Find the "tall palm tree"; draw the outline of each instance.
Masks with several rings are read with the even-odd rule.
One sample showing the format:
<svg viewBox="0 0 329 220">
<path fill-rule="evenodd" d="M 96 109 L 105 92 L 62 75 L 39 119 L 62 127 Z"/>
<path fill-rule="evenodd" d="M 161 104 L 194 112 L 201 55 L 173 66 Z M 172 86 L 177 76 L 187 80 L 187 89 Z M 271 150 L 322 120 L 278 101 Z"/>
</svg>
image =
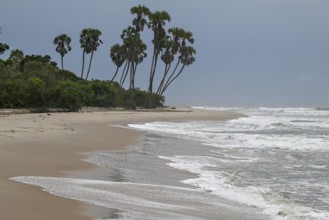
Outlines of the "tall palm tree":
<svg viewBox="0 0 329 220">
<path fill-rule="evenodd" d="M 178 73 L 175 75 L 171 75 L 171 76 L 166 83 L 163 88 L 160 94 L 163 95 L 163 94 L 173 81 L 177 79 L 180 75 L 186 66 L 188 66 L 192 64 L 195 60 L 194 54 L 196 53 L 195 49 L 193 47 L 189 46 L 183 48 L 181 54 L 179 58 L 181 63 L 182 63 L 182 66 Z"/>
<path fill-rule="evenodd" d="M 122 49 L 122 53 L 124 54 L 126 61 L 125 60 L 126 63 L 120 79 L 120 84 L 122 87 L 127 77 L 129 72 L 130 72 L 130 88 L 134 88 L 135 76 L 137 70 L 137 66 L 142 62 L 147 55 L 146 52 L 147 46 L 143 42 L 140 37 L 140 34 L 136 31 L 134 27 L 128 27 L 127 29 L 123 30 L 121 37 L 123 41 Z"/>
<path fill-rule="evenodd" d="M 134 43 L 134 48 L 132 56 L 132 62 L 133 64 L 131 69 L 130 84 L 130 89 L 134 89 L 135 87 L 135 77 L 138 65 L 143 62 L 144 59 L 147 55 L 146 51 L 147 47 L 146 44 L 144 44 L 140 37 L 139 33 L 137 36 L 137 38 Z"/>
<path fill-rule="evenodd" d="M 116 44 L 112 46 L 110 50 L 110 56 L 112 61 L 116 66 L 117 68 L 115 73 L 112 79 L 111 78 L 111 82 L 113 82 L 117 75 L 118 71 L 123 64 L 126 60 L 126 53 L 125 55 L 124 45 L 123 45 Z"/>
<path fill-rule="evenodd" d="M 132 7 L 130 11 L 132 12 L 130 13 L 137 16 L 134 18 L 132 23 L 135 28 L 136 28 L 136 32 L 142 32 L 144 29 L 144 27 L 147 23 L 146 16 L 149 16 L 151 12 L 150 11 L 147 7 L 143 5 L 143 6 L 140 5 L 136 7 Z"/>
<path fill-rule="evenodd" d="M 157 11 L 149 14 L 149 22 L 148 26 L 153 32 L 153 41 L 152 39 L 153 47 L 153 52 L 152 61 L 149 80 L 149 86 L 148 90 L 151 94 L 153 91 L 153 84 L 158 58 L 160 53 L 163 49 L 165 44 L 166 36 L 166 31 L 164 27 L 167 21 L 170 22 L 171 18 L 169 14 L 165 11 Z"/>
<path fill-rule="evenodd" d="M 134 88 L 135 76 L 138 64 L 143 61 L 143 58 L 147 56 L 146 55 L 145 51 L 143 50 L 146 50 L 146 45 L 141 41 L 140 34 L 144 29 L 144 28 L 147 23 L 146 17 L 150 15 L 151 11 L 147 7 L 143 5 L 143 6 L 140 5 L 136 7 L 132 7 L 130 11 L 132 15 L 136 15 L 132 22 L 135 31 L 132 48 L 132 56 L 134 56 L 133 61 L 131 64 L 130 73 L 131 82 L 130 83 L 130 88 Z M 145 45 L 145 49 L 144 48 Z"/>
<path fill-rule="evenodd" d="M 82 57 L 82 66 L 81 75 L 81 79 L 83 79 L 84 70 L 85 62 L 85 55 L 88 48 L 88 38 L 87 33 L 88 35 L 88 29 L 83 29 L 80 34 L 80 46 L 83 50 Z"/>
<path fill-rule="evenodd" d="M 89 64 L 86 76 L 86 81 L 88 78 L 94 53 L 100 45 L 101 44 L 103 43 L 101 39 L 100 40 L 101 31 L 97 29 L 87 28 L 88 29 L 83 29 L 80 35 L 80 44 L 81 48 L 83 48 L 82 70 L 81 74 L 81 78 L 83 78 L 84 69 L 85 55 L 91 53 Z"/>
<path fill-rule="evenodd" d="M 167 40 L 165 44 L 165 49 L 162 55 L 161 54 L 161 59 L 164 63 L 165 64 L 165 68 L 162 79 L 159 85 L 157 92 L 157 94 L 161 94 L 160 93 L 163 88 L 167 75 L 169 72 L 171 65 L 174 60 L 175 54 L 178 53 L 173 50 L 174 41 L 169 37 L 171 36 L 167 36 Z"/>
<path fill-rule="evenodd" d="M 128 27 L 122 31 L 121 38 L 123 42 L 122 48 L 123 52 L 125 55 L 125 60 L 126 58 L 125 64 L 120 80 L 120 84 L 122 87 L 124 83 L 131 68 L 132 64 L 132 59 L 133 42 L 135 39 L 134 35 L 135 37 L 136 32 L 133 27 L 130 26 Z"/>
<path fill-rule="evenodd" d="M 53 42 L 56 46 L 56 52 L 58 52 L 60 54 L 61 58 L 61 65 L 63 71 L 63 59 L 66 53 L 67 54 L 70 50 L 71 52 L 71 45 L 70 47 L 71 39 L 71 38 L 65 34 L 61 34 L 56 37 L 55 38 Z"/>
<path fill-rule="evenodd" d="M 167 69 L 161 82 L 157 92 L 158 94 L 162 95 L 174 80 L 181 74 L 185 67 L 191 65 L 195 60 L 194 56 L 193 56 L 196 52 L 194 48 L 187 44 L 194 44 L 194 39 L 191 32 L 186 31 L 180 28 L 172 28 L 167 31 L 173 36 L 169 37 L 170 39 L 170 44 L 163 55 L 162 59 L 166 65 L 171 65 L 174 59 L 172 57 L 178 54 L 177 62 L 171 74 L 167 77 L 168 72 L 169 70 Z M 177 70 L 181 63 L 181 69 L 177 72 Z M 167 53 L 166 55 L 166 51 L 168 51 Z"/>
</svg>

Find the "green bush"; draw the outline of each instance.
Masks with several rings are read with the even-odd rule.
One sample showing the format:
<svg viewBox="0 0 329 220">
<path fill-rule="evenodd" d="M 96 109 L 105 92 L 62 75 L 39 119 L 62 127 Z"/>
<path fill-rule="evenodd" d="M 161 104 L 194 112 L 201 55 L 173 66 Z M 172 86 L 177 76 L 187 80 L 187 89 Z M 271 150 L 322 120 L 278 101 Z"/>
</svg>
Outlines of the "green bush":
<svg viewBox="0 0 329 220">
<path fill-rule="evenodd" d="M 95 80 L 89 81 L 81 79 L 71 72 L 66 70 L 61 70 L 51 61 L 49 56 L 33 56 L 26 56 L 19 62 L 9 59 L 5 61 L 0 59 L 0 108 L 34 108 L 44 110 L 48 108 L 65 108 L 71 111 L 79 111 L 83 106 L 96 107 L 116 107 L 121 106 L 129 109 L 144 108 L 153 108 L 164 105 L 164 97 L 154 94 L 150 94 L 144 91 L 138 89 L 128 90 L 123 89 L 119 84 L 115 82 Z"/>
<path fill-rule="evenodd" d="M 45 89 L 44 82 L 40 79 L 36 77 L 32 77 L 27 80 L 27 94 L 28 98 L 27 102 L 28 107 L 45 107 L 46 105 L 45 93 Z"/>
<path fill-rule="evenodd" d="M 48 104 L 50 106 L 48 107 L 62 108 L 66 108 L 70 111 L 75 111 L 75 112 L 80 110 L 82 106 L 81 93 L 80 85 L 76 82 L 70 81 L 63 81 L 59 83 L 54 87 L 55 88 L 50 89 L 47 95 L 48 100 L 50 100 Z"/>
<path fill-rule="evenodd" d="M 12 79 L 8 80 L 3 83 L 2 84 L 0 88 L 0 107 L 3 108 L 18 108 L 27 107 L 28 105 L 28 100 L 27 87 L 26 83 L 21 80 L 10 80 Z"/>
<path fill-rule="evenodd" d="M 165 101 L 164 97 L 156 94 L 151 94 L 145 91 L 139 90 L 140 89 L 135 89 L 133 90 L 127 90 L 124 96 L 125 98 L 124 106 L 125 106 L 130 109 L 136 109 L 136 107 L 143 108 L 151 108 L 162 107 Z"/>
</svg>

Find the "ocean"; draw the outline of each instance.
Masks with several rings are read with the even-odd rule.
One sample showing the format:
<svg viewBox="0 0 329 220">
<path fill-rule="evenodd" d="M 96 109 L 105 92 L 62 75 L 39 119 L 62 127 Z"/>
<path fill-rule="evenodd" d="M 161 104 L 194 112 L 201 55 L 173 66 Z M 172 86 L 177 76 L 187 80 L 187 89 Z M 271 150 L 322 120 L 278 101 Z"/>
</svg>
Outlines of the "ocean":
<svg viewBox="0 0 329 220">
<path fill-rule="evenodd" d="M 194 107 L 214 111 L 228 111 L 241 113 L 247 116 L 228 121 L 155 122 L 140 124 L 128 124 L 129 128 L 148 131 L 141 143 L 124 152 L 96 152 L 89 154 L 88 162 L 96 164 L 106 169 L 106 174 L 96 179 L 61 178 L 47 177 L 14 177 L 13 180 L 42 187 L 52 194 L 82 201 L 109 209 L 108 216 L 99 219 L 250 219 L 329 220 L 329 110 L 310 108 L 240 108 Z"/>
</svg>

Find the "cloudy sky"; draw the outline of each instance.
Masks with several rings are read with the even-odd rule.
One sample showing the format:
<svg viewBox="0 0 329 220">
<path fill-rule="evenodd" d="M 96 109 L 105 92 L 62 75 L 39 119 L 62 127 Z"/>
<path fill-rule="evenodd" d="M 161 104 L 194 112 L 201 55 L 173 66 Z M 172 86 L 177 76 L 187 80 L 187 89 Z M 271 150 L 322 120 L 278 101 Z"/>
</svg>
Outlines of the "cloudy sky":
<svg viewBox="0 0 329 220">
<path fill-rule="evenodd" d="M 109 48 L 116 43 L 120 43 L 120 32 L 130 24 L 133 18 L 129 11 L 132 6 L 144 4 L 152 10 L 166 10 L 173 19 L 166 27 L 181 27 L 192 32 L 196 41 L 194 46 L 197 51 L 195 63 L 185 69 L 182 75 L 166 92 L 167 104 L 221 106 L 267 106 L 272 107 L 329 106 L 329 0 L 323 0 L 170 0 L 164 1 L 148 0 L 93 0 L 1 0 L 0 25 L 2 29 L 0 41 L 9 44 L 11 49 L 20 49 L 26 54 L 49 54 L 56 62 L 60 63 L 60 59 L 52 42 L 55 36 L 65 33 L 71 36 L 73 49 L 64 59 L 64 64 L 67 69 L 79 74 L 81 70 L 82 51 L 79 45 L 79 34 L 83 28 L 99 28 L 103 33 L 101 37 L 104 43 L 95 54 L 91 74 L 91 78 L 110 79 L 116 70 L 109 57 Z M 148 58 L 140 67 L 137 77 L 137 86 L 146 89 L 151 55 L 151 44 L 149 44 Z M 149 30 L 142 34 L 146 42 L 151 37 Z M 8 51 L 1 58 L 6 59 L 9 55 Z"/>
</svg>

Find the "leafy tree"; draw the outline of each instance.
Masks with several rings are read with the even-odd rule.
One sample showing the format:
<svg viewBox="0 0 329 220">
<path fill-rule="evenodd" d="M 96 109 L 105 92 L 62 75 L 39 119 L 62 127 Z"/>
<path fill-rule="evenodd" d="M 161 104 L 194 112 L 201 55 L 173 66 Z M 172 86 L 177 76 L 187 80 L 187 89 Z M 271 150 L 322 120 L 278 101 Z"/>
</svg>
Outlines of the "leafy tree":
<svg viewBox="0 0 329 220">
<path fill-rule="evenodd" d="M 60 54 L 61 58 L 61 67 L 63 71 L 63 59 L 66 53 L 67 54 L 70 50 L 71 52 L 71 48 L 70 44 L 71 42 L 71 38 L 65 34 L 61 34 L 56 37 L 55 38 L 53 42 L 56 46 L 56 52 L 58 52 Z"/>
<path fill-rule="evenodd" d="M 0 88 L 1 88 L 0 97 L 0 107 L 5 108 L 17 108 L 26 107 L 28 106 L 27 102 L 28 98 L 26 88 L 27 90 L 27 86 L 26 84 L 23 80 L 17 79 L 7 79 L 3 84 Z"/>
<path fill-rule="evenodd" d="M 45 94 L 45 87 L 44 82 L 40 79 L 36 77 L 32 77 L 28 79 L 27 84 L 28 105 L 28 107 L 45 107 L 46 103 Z"/>
<path fill-rule="evenodd" d="M 147 91 L 143 91 L 137 88 L 138 89 L 130 89 L 125 92 L 124 97 L 125 103 L 124 101 L 124 106 L 130 109 L 136 109 L 136 107 L 145 108 L 155 108 L 163 105 L 165 101 L 164 97 L 160 95 L 148 93 Z"/>
<path fill-rule="evenodd" d="M 57 65 L 56 63 L 52 61 L 50 56 L 48 55 L 43 56 L 39 55 L 26 55 L 20 63 L 20 71 L 22 72 L 25 79 L 26 80 L 31 77 L 34 76 L 40 78 L 46 82 L 49 82 L 50 78 L 54 75 L 50 74 L 58 70 Z"/>
<path fill-rule="evenodd" d="M 57 107 L 66 108 L 70 111 L 76 112 L 80 110 L 82 106 L 81 93 L 81 88 L 79 83 L 78 82 L 68 81 L 60 81 L 58 84 L 49 90 L 47 95 L 48 97 L 50 107 Z"/>
<path fill-rule="evenodd" d="M 101 31 L 97 29 L 87 28 L 85 29 L 83 29 L 80 35 L 80 43 L 81 47 L 83 50 L 82 67 L 81 78 L 83 78 L 84 70 L 85 54 L 87 54 L 91 53 L 89 64 L 87 72 L 85 80 L 86 79 L 88 79 L 89 74 L 93 57 L 94 53 L 100 45 L 101 44 L 103 43 L 101 39 L 100 40 Z"/>
<path fill-rule="evenodd" d="M 149 86 L 148 90 L 151 94 L 153 91 L 153 83 L 157 65 L 158 59 L 159 56 L 163 49 L 165 45 L 166 35 L 166 31 L 164 27 L 166 23 L 166 21 L 170 22 L 171 18 L 169 14 L 165 11 L 157 11 L 149 14 L 149 23 L 148 25 L 151 30 L 152 28 L 153 34 L 153 41 L 152 39 L 153 47 L 153 52 L 152 61 L 149 80 Z"/>
<path fill-rule="evenodd" d="M 14 49 L 16 50 L 12 50 L 10 55 L 9 58 L 9 59 L 14 61 L 18 63 L 19 63 L 24 59 L 24 55 L 23 51 L 22 51 L 18 49 Z"/>
</svg>

